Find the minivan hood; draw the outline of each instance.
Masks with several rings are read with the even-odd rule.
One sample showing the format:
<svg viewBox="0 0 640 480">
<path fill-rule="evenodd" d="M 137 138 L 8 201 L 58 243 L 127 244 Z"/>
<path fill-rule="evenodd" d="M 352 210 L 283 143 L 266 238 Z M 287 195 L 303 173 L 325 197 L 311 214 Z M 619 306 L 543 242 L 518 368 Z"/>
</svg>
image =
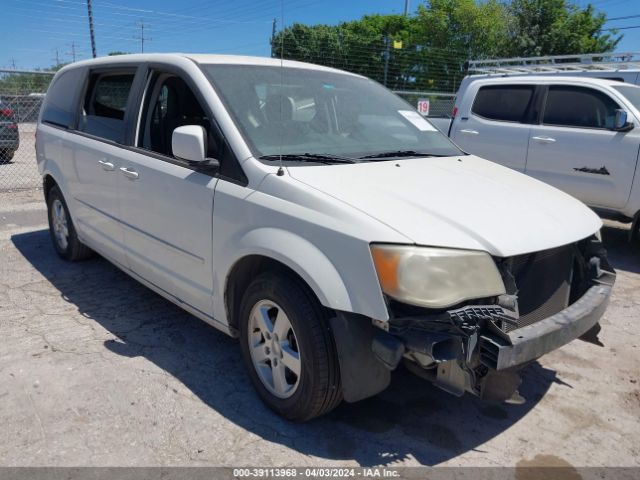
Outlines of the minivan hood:
<svg viewBox="0 0 640 480">
<path fill-rule="evenodd" d="M 409 159 L 328 166 L 298 166 L 287 169 L 293 178 L 342 201 L 385 224 L 420 245 L 483 250 L 493 255 L 503 257 L 543 250 L 571 243 L 585 238 L 600 230 L 602 223 L 598 216 L 578 200 L 544 183 L 502 166 L 471 155 L 457 157 Z M 386 240 L 381 238 L 371 238 L 371 242 Z"/>
</svg>

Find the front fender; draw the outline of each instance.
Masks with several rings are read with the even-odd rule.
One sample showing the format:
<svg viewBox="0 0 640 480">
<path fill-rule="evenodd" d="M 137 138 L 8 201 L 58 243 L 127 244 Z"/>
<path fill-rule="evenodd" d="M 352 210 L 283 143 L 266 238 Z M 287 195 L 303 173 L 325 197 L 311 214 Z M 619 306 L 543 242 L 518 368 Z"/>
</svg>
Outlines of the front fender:
<svg viewBox="0 0 640 480">
<path fill-rule="evenodd" d="M 238 255 L 233 264 L 248 255 L 261 255 L 278 261 L 295 271 L 309 286 L 314 292 L 322 305 L 335 310 L 352 311 L 353 306 L 348 290 L 343 281 L 341 276 L 329 258 L 317 247 L 306 239 L 285 230 L 274 228 L 265 227 L 250 231 L 241 237 L 238 246 Z"/>
</svg>

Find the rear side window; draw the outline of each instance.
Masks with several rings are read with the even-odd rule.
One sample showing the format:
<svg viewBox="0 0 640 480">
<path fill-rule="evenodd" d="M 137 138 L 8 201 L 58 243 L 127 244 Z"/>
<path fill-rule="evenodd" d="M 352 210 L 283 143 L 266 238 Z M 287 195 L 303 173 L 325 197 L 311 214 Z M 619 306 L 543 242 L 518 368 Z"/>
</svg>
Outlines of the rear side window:
<svg viewBox="0 0 640 480">
<path fill-rule="evenodd" d="M 41 121 L 67 128 L 72 128 L 77 110 L 76 103 L 77 96 L 76 93 L 82 87 L 85 70 L 78 68 L 66 71 L 57 76 L 49 88 L 43 104 Z"/>
<path fill-rule="evenodd" d="M 131 73 L 105 74 L 92 74 L 83 103 L 83 111 L 80 119 L 79 130 L 109 140 L 119 143 L 123 143 L 125 130 L 124 117 L 135 74 Z"/>
<path fill-rule="evenodd" d="M 523 121 L 525 115 L 528 107 L 532 100 L 534 92 L 534 87 L 529 85 L 500 85 L 498 86 L 489 86 L 481 87 L 477 94 L 472 107 L 472 112 L 477 115 L 487 119 L 502 121 L 517 122 Z"/>
<path fill-rule="evenodd" d="M 613 128 L 616 109 L 620 108 L 616 102 L 606 94 L 600 91 L 585 87 L 565 86 L 550 86 L 547 96 L 543 118 L 543 123 L 549 125 L 588 128 Z"/>
</svg>

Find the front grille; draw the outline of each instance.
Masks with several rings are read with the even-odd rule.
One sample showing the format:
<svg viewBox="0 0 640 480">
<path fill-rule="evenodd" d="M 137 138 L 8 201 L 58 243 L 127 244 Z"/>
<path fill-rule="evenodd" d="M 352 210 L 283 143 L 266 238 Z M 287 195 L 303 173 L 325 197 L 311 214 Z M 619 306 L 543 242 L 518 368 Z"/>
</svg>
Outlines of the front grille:
<svg viewBox="0 0 640 480">
<path fill-rule="evenodd" d="M 530 325 L 555 314 L 568 306 L 575 251 L 575 246 L 573 244 L 548 250 L 513 257 L 513 261 L 511 269 L 518 291 L 517 295 L 520 316 L 516 325 L 502 323 L 502 329 L 507 332 L 525 326 Z"/>
</svg>

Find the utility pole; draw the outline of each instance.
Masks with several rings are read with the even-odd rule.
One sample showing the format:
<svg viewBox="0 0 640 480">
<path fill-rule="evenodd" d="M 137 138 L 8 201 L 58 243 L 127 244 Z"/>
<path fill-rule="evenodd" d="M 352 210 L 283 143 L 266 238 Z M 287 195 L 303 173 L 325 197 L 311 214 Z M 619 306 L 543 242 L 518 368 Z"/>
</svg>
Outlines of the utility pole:
<svg viewBox="0 0 640 480">
<path fill-rule="evenodd" d="M 70 44 L 71 50 L 68 54 L 70 54 L 72 58 L 72 62 L 76 62 L 76 60 L 78 55 L 76 54 L 75 41 L 72 41 L 71 46 Z"/>
<path fill-rule="evenodd" d="M 55 56 L 54 60 L 55 62 L 55 66 L 57 67 L 61 64 L 60 59 L 59 50 L 57 47 L 55 50 Z"/>
<path fill-rule="evenodd" d="M 271 58 L 275 57 L 275 52 L 274 45 L 276 33 L 276 29 L 277 21 L 275 17 L 273 20 L 272 26 L 271 45 Z"/>
<path fill-rule="evenodd" d="M 404 16 L 407 16 L 408 12 L 409 4 L 409 0 L 405 0 L 404 5 Z"/>
<path fill-rule="evenodd" d="M 91 43 L 92 53 L 93 58 L 96 58 L 97 54 L 96 53 L 96 49 L 95 36 L 93 20 L 92 4 L 92 0 L 87 0 L 89 27 Z"/>
<path fill-rule="evenodd" d="M 141 31 L 140 36 L 138 37 L 133 37 L 140 40 L 141 44 L 141 53 L 144 53 L 144 46 L 145 40 L 149 40 L 148 41 L 152 40 L 151 38 L 147 37 L 145 37 L 144 32 L 144 21 L 142 20 L 141 19 L 138 25 L 140 27 Z"/>
<path fill-rule="evenodd" d="M 384 40 L 385 42 L 385 50 L 383 54 L 384 60 L 384 79 L 383 84 L 386 88 L 387 84 L 388 74 L 388 70 L 390 54 L 390 40 L 388 36 L 385 36 Z"/>
</svg>

